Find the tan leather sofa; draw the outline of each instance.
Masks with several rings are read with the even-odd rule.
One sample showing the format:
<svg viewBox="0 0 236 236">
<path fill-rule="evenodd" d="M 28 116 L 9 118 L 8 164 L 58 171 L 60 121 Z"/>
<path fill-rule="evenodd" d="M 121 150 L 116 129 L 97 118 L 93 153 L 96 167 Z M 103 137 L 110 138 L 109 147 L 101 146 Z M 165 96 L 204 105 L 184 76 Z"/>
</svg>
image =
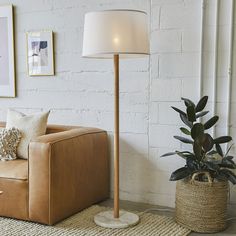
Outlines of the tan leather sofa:
<svg viewBox="0 0 236 236">
<path fill-rule="evenodd" d="M 32 140 L 29 146 L 29 160 L 18 159 L 13 161 L 0 162 L 0 191 L 4 191 L 0 196 L 0 216 L 3 216 L 32 221 L 41 223 L 51 225 L 93 204 L 105 199 L 109 197 L 109 169 L 108 146 L 107 133 L 102 130 L 94 128 L 73 127 L 53 125 L 49 125 L 47 129 L 47 134 Z M 0 123 L 0 127 L 5 127 L 5 123 Z"/>
</svg>

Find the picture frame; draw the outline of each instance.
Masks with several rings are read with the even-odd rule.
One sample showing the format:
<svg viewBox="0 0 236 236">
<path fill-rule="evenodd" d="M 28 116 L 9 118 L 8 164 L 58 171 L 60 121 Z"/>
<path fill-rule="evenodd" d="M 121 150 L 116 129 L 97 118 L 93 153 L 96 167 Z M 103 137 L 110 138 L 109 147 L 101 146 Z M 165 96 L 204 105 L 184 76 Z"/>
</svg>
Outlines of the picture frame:
<svg viewBox="0 0 236 236">
<path fill-rule="evenodd" d="M 53 37 L 53 31 L 49 30 L 44 30 L 42 31 L 31 31 L 26 33 L 27 43 L 27 67 L 28 75 L 31 76 L 47 76 L 54 75 L 54 58 Z"/>
<path fill-rule="evenodd" d="M 15 80 L 15 67 L 14 44 L 14 33 L 13 10 L 13 6 L 11 5 L 0 5 L 0 72 L 1 70 L 0 77 L 0 97 L 16 97 Z"/>
</svg>

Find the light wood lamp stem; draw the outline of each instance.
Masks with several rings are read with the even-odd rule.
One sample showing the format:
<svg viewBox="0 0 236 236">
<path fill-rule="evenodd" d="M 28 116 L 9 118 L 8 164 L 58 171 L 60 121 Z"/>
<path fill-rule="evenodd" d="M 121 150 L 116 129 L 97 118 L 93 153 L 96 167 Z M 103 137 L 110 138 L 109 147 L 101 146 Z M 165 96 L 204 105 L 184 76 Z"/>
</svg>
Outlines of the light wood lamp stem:
<svg viewBox="0 0 236 236">
<path fill-rule="evenodd" d="M 119 55 L 114 55 L 114 75 L 115 79 L 114 90 L 114 218 L 119 218 Z"/>
</svg>

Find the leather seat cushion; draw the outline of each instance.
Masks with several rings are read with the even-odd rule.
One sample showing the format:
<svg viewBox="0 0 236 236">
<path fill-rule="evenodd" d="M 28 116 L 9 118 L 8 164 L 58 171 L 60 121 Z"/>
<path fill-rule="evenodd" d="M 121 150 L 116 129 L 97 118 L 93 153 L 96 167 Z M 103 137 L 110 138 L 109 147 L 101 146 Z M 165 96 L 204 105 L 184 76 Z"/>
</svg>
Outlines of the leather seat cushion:
<svg viewBox="0 0 236 236">
<path fill-rule="evenodd" d="M 0 178 L 5 178 L 23 180 L 27 180 L 28 178 L 28 162 L 27 160 L 19 159 L 15 159 L 17 160 L 7 161 L 0 161 Z"/>
</svg>

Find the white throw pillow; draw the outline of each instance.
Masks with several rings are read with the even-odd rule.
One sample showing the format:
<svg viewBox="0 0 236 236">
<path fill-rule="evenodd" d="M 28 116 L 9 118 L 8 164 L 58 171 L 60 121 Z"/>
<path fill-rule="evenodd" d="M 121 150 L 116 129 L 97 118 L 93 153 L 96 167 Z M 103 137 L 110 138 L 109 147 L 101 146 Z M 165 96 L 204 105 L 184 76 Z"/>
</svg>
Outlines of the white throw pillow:
<svg viewBox="0 0 236 236">
<path fill-rule="evenodd" d="M 6 129 L 2 128 L 4 129 L 0 129 L 0 160 L 4 160 L 2 161 L 9 160 L 13 160 L 17 158 L 16 153 L 18 144 L 19 144 L 21 137 L 20 131 L 17 129 L 16 128 Z"/>
<path fill-rule="evenodd" d="M 9 109 L 7 115 L 7 121 L 6 128 L 8 129 L 13 127 L 19 129 L 19 130 L 21 134 L 21 140 L 17 148 L 17 156 L 24 159 L 28 159 L 28 148 L 30 141 L 34 138 L 45 134 L 46 132 L 47 122 L 48 116 L 50 111 L 46 112 L 38 113 L 30 115 L 26 115 L 20 112 L 13 110 Z"/>
</svg>

